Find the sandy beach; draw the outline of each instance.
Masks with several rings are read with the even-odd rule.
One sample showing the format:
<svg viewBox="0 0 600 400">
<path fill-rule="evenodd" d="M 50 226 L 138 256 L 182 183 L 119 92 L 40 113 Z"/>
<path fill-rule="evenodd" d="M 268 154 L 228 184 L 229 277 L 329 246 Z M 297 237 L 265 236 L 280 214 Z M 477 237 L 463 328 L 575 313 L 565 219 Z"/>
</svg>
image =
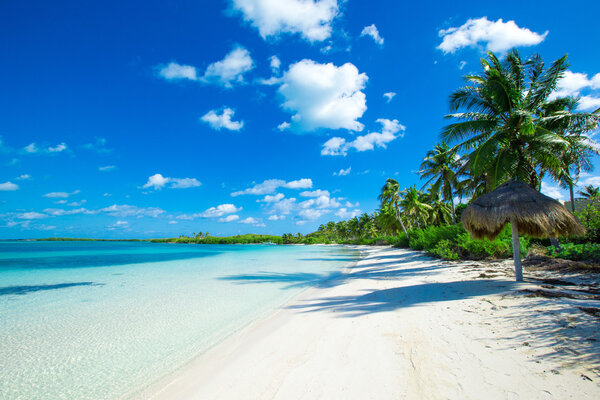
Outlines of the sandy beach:
<svg viewBox="0 0 600 400">
<path fill-rule="evenodd" d="M 575 275 L 562 277 L 560 282 L 550 273 L 525 270 L 525 283 L 515 283 L 510 260 L 491 264 L 487 262 L 443 262 L 414 251 L 384 247 L 364 247 L 360 261 L 316 287 L 308 289 L 276 312 L 230 337 L 139 397 L 157 399 L 579 399 L 600 399 L 600 342 L 599 319 L 589 307 L 597 307 L 598 296 L 580 290 L 582 286 L 596 287 Z"/>
</svg>

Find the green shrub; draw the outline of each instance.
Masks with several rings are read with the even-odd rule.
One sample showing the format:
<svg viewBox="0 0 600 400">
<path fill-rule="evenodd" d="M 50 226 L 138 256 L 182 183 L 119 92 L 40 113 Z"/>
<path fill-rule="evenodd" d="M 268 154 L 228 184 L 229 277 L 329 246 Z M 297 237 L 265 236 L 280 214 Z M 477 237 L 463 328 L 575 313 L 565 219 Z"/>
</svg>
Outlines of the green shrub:
<svg viewBox="0 0 600 400">
<path fill-rule="evenodd" d="M 444 239 L 439 241 L 435 247 L 428 252 L 439 258 L 450 260 L 459 260 L 459 255 L 455 250 L 456 246 L 448 239 Z"/>
<path fill-rule="evenodd" d="M 447 226 L 431 226 L 418 230 L 412 230 L 408 232 L 410 248 L 417 250 L 430 250 L 434 248 L 440 240 L 456 240 L 456 238 L 460 233 L 465 232 L 461 225 L 449 225 Z"/>
<path fill-rule="evenodd" d="M 596 243 L 589 243 L 579 244 L 568 243 L 561 245 L 559 250 L 551 246 L 547 248 L 549 254 L 554 257 L 577 261 L 593 261 L 600 262 L 600 244 Z"/>
</svg>

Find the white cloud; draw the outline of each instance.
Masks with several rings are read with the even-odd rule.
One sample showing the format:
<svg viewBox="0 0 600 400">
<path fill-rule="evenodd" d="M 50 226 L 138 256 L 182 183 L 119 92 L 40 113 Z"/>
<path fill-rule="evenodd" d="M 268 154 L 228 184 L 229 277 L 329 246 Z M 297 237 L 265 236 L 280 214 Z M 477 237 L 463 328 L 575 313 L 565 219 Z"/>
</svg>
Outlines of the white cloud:
<svg viewBox="0 0 600 400">
<path fill-rule="evenodd" d="M 253 69 L 254 63 L 247 49 L 237 45 L 231 52 L 227 54 L 223 60 L 210 64 L 201 79 L 205 82 L 220 84 L 226 87 L 232 87 L 234 83 L 243 83 L 243 74 Z"/>
<path fill-rule="evenodd" d="M 311 179 L 307 178 L 301 178 L 303 179 L 291 181 L 282 186 L 292 189 L 301 189 L 312 188 L 313 184 Z"/>
<path fill-rule="evenodd" d="M 555 186 L 552 185 L 545 182 L 542 182 L 541 189 L 541 193 L 542 193 L 554 199 L 564 201 L 565 199 L 559 187 Z"/>
<path fill-rule="evenodd" d="M 65 143 L 61 143 L 54 147 L 48 147 L 47 151 L 51 153 L 61 152 L 67 149 L 67 147 Z"/>
<path fill-rule="evenodd" d="M 587 95 L 581 96 L 581 91 L 586 89 L 591 90 L 600 89 L 600 73 L 595 74 L 593 77 L 589 78 L 587 74 L 583 73 L 577 73 L 567 70 L 562 78 L 558 83 L 557 89 L 550 95 L 550 99 L 554 99 L 558 97 L 565 97 L 567 96 L 580 97 L 579 109 L 586 111 L 594 110 L 600 107 L 600 98 L 592 95 Z"/>
<path fill-rule="evenodd" d="M 155 190 L 160 190 L 168 184 L 170 189 L 182 189 L 201 186 L 201 182 L 200 182 L 195 178 L 177 178 L 165 177 L 160 174 L 154 174 L 148 178 L 148 181 L 141 187 L 145 189 L 151 188 Z"/>
<path fill-rule="evenodd" d="M 2 183 L 0 183 L 0 191 L 15 191 L 19 189 L 19 186 L 9 181 Z"/>
<path fill-rule="evenodd" d="M 172 220 L 167 223 L 169 224 L 178 224 L 178 221 Z"/>
<path fill-rule="evenodd" d="M 129 205 L 120 205 L 114 204 L 114 205 L 100 209 L 97 212 L 105 213 L 112 216 L 121 217 L 136 217 L 140 218 L 146 216 L 155 218 L 164 213 L 165 211 L 159 208 L 155 207 L 140 207 Z"/>
<path fill-rule="evenodd" d="M 387 92 L 383 94 L 383 97 L 385 97 L 388 103 L 396 96 L 396 93 L 394 92 Z"/>
<path fill-rule="evenodd" d="M 381 37 L 377 28 L 373 23 L 372 25 L 366 26 L 363 29 L 361 33 L 361 37 L 365 36 L 369 36 L 380 46 L 384 44 L 384 39 Z"/>
<path fill-rule="evenodd" d="M 73 207 L 78 207 L 86 203 L 88 201 L 86 200 L 82 200 L 78 202 L 72 202 L 66 205 Z"/>
<path fill-rule="evenodd" d="M 277 202 L 283 199 L 284 197 L 285 196 L 281 193 L 278 193 L 274 195 L 267 195 L 262 199 L 257 200 L 257 202 L 261 202 L 270 203 Z"/>
<path fill-rule="evenodd" d="M 108 225 L 107 224 L 106 229 L 110 230 L 123 229 L 129 228 L 130 226 L 129 222 L 118 220 L 120 221 L 116 221 L 114 224 Z"/>
<path fill-rule="evenodd" d="M 285 121 L 283 122 L 277 126 L 277 129 L 281 131 L 283 131 L 288 129 L 292 126 L 291 125 L 289 122 Z"/>
<path fill-rule="evenodd" d="M 152 188 L 156 190 L 159 190 L 163 188 L 170 180 L 171 179 L 167 177 L 163 177 L 162 174 L 156 174 L 149 177 L 147 182 L 141 187 L 144 188 Z"/>
<path fill-rule="evenodd" d="M 158 74 L 162 77 L 168 80 L 177 80 L 186 79 L 194 81 L 198 79 L 197 69 L 195 67 L 187 65 L 181 65 L 175 62 L 172 62 L 165 66 L 159 66 Z"/>
<path fill-rule="evenodd" d="M 88 143 L 81 146 L 85 149 L 89 150 L 93 150 L 100 154 L 107 154 L 112 152 L 112 149 L 108 149 L 106 146 L 107 140 L 108 139 L 100 137 L 96 137 L 93 143 Z"/>
<path fill-rule="evenodd" d="M 228 215 L 227 217 L 221 218 L 217 221 L 222 222 L 232 222 L 238 220 L 240 217 L 238 215 L 232 214 L 234 215 Z"/>
<path fill-rule="evenodd" d="M 535 33 L 526 28 L 520 28 L 513 20 L 505 22 L 501 19 L 495 21 L 489 21 L 486 16 L 478 19 L 469 19 L 466 23 L 459 27 L 452 27 L 448 29 L 443 29 L 439 31 L 439 36 L 443 38 L 442 42 L 437 48 L 441 50 L 446 54 L 455 52 L 465 47 L 474 47 L 481 44 L 485 44 L 486 50 L 490 50 L 496 52 L 504 52 L 514 47 L 523 46 L 532 46 L 541 43 L 547 35 L 548 31 L 542 34 Z"/>
<path fill-rule="evenodd" d="M 29 220 L 36 219 L 48 218 L 48 215 L 37 212 L 35 212 L 31 211 L 33 212 L 28 212 L 22 213 L 18 215 L 18 218 L 23 219 Z"/>
<path fill-rule="evenodd" d="M 341 168 L 339 172 L 334 172 L 333 175 L 336 176 L 345 176 L 351 173 L 351 167 L 349 167 L 346 169 Z"/>
<path fill-rule="evenodd" d="M 312 180 L 307 178 L 303 178 L 303 179 L 286 182 L 280 179 L 270 179 L 265 181 L 250 188 L 240 191 L 233 192 L 231 195 L 235 197 L 236 196 L 249 194 L 254 195 L 262 195 L 274 193 L 279 187 L 283 187 L 291 189 L 303 189 L 312 187 Z"/>
<path fill-rule="evenodd" d="M 282 200 L 273 204 L 272 211 L 273 213 L 286 215 L 291 213 L 295 207 L 296 205 L 296 198 L 285 198 L 287 199 L 282 199 Z"/>
<path fill-rule="evenodd" d="M 350 210 L 344 207 L 345 208 L 341 208 L 334 214 L 337 216 L 341 218 L 342 219 L 347 219 L 352 218 L 361 214 L 363 212 L 359 209 L 356 209 Z"/>
<path fill-rule="evenodd" d="M 238 131 L 243 127 L 244 123 L 243 121 L 232 121 L 232 118 L 235 112 L 232 108 L 224 108 L 220 115 L 215 110 L 211 110 L 203 116 L 202 115 L 201 120 L 209 124 L 213 129 L 220 130 L 224 128 L 229 130 Z"/>
<path fill-rule="evenodd" d="M 293 114 L 290 125 L 280 125 L 279 130 L 290 127 L 297 132 L 312 131 L 320 128 L 333 129 L 346 129 L 360 132 L 364 126 L 358 120 L 366 110 L 366 96 L 362 91 L 368 79 L 367 75 L 359 72 L 353 64 L 347 63 L 339 67 L 331 63 L 322 64 L 306 59 L 291 65 L 282 78 L 282 84 L 279 89 L 279 93 L 283 96 L 284 100 L 282 107 Z"/>
<path fill-rule="evenodd" d="M 348 142 L 343 138 L 337 137 L 333 137 L 323 144 L 321 155 L 346 155 L 349 149 L 353 148 L 360 152 L 374 149 L 375 147 L 386 148 L 387 144 L 399 137 L 403 137 L 403 133 L 396 135 L 399 132 L 403 132 L 406 128 L 396 120 L 382 119 L 376 121 L 381 124 L 382 128 L 381 132 L 372 132 L 362 136 L 358 136 L 355 140 Z"/>
<path fill-rule="evenodd" d="M 211 207 L 203 212 L 191 215 L 193 219 L 198 217 L 203 218 L 212 218 L 221 217 L 228 214 L 233 214 L 242 210 L 242 207 L 238 208 L 231 204 L 222 204 L 215 207 Z"/>
<path fill-rule="evenodd" d="M 463 69 L 467 64 L 467 62 L 463 60 L 463 62 L 462 60 L 459 64 L 459 70 L 463 70 Z"/>
<path fill-rule="evenodd" d="M 80 193 L 79 189 L 69 193 L 67 192 L 53 192 L 44 194 L 43 197 L 52 198 L 67 198 L 73 195 Z"/>
<path fill-rule="evenodd" d="M 332 21 L 338 14 L 338 7 L 337 0 L 231 0 L 233 10 L 241 13 L 244 20 L 248 22 L 259 31 L 260 36 L 264 39 L 271 37 L 276 37 L 283 33 L 299 34 L 305 39 L 311 42 L 322 41 L 330 37 L 332 29 L 331 25 Z"/>
<path fill-rule="evenodd" d="M 27 153 L 37 153 L 39 150 L 36 144 L 34 143 L 32 143 L 24 147 L 24 151 Z"/>
<path fill-rule="evenodd" d="M 279 58 L 277 56 L 273 55 L 274 56 L 269 57 L 270 65 L 271 69 L 274 74 L 277 74 L 279 71 L 281 66 L 281 62 Z"/>
<path fill-rule="evenodd" d="M 301 217 L 307 220 L 315 220 L 319 218 L 323 215 L 329 212 L 329 210 L 316 209 L 306 208 L 308 209 L 303 209 L 297 214 Z"/>
<path fill-rule="evenodd" d="M 322 190 L 318 189 L 320 190 L 308 191 L 304 191 L 300 193 L 300 196 L 307 197 L 313 197 L 328 196 L 330 195 L 329 191 L 325 190 Z"/>
<path fill-rule="evenodd" d="M 243 75 L 247 72 L 254 68 L 254 63 L 248 50 L 240 46 L 236 46 L 221 60 L 208 65 L 203 75 L 199 76 L 197 67 L 187 65 L 183 65 L 173 62 L 166 65 L 157 65 L 158 75 L 163 78 L 170 81 L 183 79 L 221 85 L 228 88 L 232 87 L 234 83 L 244 83 Z"/>
<path fill-rule="evenodd" d="M 21 176 L 14 178 L 17 180 L 27 180 L 31 179 L 31 176 L 28 174 L 24 174 L 20 175 Z"/>
<path fill-rule="evenodd" d="M 42 210 L 48 215 L 56 217 L 57 216 L 71 215 L 86 214 L 92 215 L 93 214 L 97 214 L 98 212 L 99 211 L 90 210 L 83 208 L 73 209 L 69 210 L 50 208 L 49 208 Z"/>
<path fill-rule="evenodd" d="M 252 217 L 249 217 L 245 219 L 239 221 L 239 223 L 246 224 L 259 224 L 260 222 L 260 221 Z"/>
<path fill-rule="evenodd" d="M 59 200 L 52 202 L 55 204 L 66 204 L 67 202 L 67 200 L 66 200 L 62 199 L 64 200 Z"/>
<path fill-rule="evenodd" d="M 600 97 L 585 96 L 581 96 L 580 101 L 577 108 L 586 111 L 596 110 L 596 109 L 600 108 Z"/>
<path fill-rule="evenodd" d="M 272 215 L 268 217 L 268 220 L 273 221 L 284 220 L 286 217 L 283 215 Z"/>
<path fill-rule="evenodd" d="M 98 171 L 103 171 L 103 172 L 107 171 L 111 171 L 117 168 L 115 167 L 117 166 L 111 165 L 107 166 L 102 166 L 98 168 L 100 170 Z"/>
</svg>

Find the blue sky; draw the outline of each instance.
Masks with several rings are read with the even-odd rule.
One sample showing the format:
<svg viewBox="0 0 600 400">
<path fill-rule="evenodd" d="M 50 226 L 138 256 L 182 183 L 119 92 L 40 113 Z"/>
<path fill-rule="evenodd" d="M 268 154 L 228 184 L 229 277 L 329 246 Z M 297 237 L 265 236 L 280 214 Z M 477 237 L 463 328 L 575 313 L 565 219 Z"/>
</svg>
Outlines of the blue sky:
<svg viewBox="0 0 600 400">
<path fill-rule="evenodd" d="M 450 93 L 461 85 L 461 75 L 479 71 L 479 60 L 487 48 L 502 53 L 514 45 L 526 56 L 539 52 L 548 63 L 568 53 L 571 66 L 560 93 L 583 95 L 582 108 L 600 107 L 600 56 L 597 41 L 598 2 L 544 3 L 544 8 L 533 2 L 461 2 L 459 8 L 451 2 L 405 4 L 395 1 L 216 0 L 167 2 L 115 1 L 0 2 L 0 238 L 20 238 L 58 236 L 119 238 L 176 236 L 200 231 L 214 234 L 312 232 L 322 223 L 376 210 L 378 192 L 388 176 L 405 185 L 420 184 L 416 171 L 425 153 L 438 141 Z M 566 200 L 566 194 L 550 182 L 544 182 L 544 192 Z M 582 183 L 600 184 L 598 172 L 582 177 Z"/>
</svg>

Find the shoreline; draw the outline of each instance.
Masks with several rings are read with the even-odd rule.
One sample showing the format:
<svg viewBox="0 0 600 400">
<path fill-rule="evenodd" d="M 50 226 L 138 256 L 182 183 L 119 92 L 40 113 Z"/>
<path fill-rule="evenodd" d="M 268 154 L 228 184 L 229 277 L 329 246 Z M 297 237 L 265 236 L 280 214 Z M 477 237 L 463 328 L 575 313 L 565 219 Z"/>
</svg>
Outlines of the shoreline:
<svg viewBox="0 0 600 400">
<path fill-rule="evenodd" d="M 208 357 L 214 358 L 213 353 L 220 354 L 224 351 L 231 345 L 230 341 L 236 342 L 241 338 L 275 318 L 290 304 L 304 296 L 308 296 L 311 291 L 315 289 L 314 285 L 305 288 L 299 292 L 292 295 L 281 304 L 253 321 L 228 335 L 214 345 L 202 352 L 194 356 L 182 365 L 173 371 L 167 373 L 155 380 L 144 388 L 125 394 L 124 399 L 134 400 L 139 399 L 151 399 L 160 398 L 161 394 L 171 386 L 181 380 L 181 376 L 191 370 L 196 371 L 200 364 L 204 364 Z M 365 249 L 373 248 L 375 246 L 359 245 L 321 244 L 313 244 L 309 246 L 340 246 L 359 251 L 358 257 L 354 260 L 347 263 L 341 270 L 344 275 L 363 258 L 363 253 Z M 318 284 L 320 285 L 325 284 L 335 278 L 326 278 Z M 308 246 L 305 244 L 285 244 L 284 246 Z M 255 244 L 245 244 L 248 245 L 257 245 Z"/>
<path fill-rule="evenodd" d="M 467 262 L 443 262 L 410 250 L 365 246 L 358 261 L 347 267 L 343 278 L 302 291 L 272 313 L 253 322 L 134 397 L 152 399 L 210 399 L 382 398 L 450 398 L 454 399 L 477 398 L 598 398 L 600 394 L 600 355 L 597 317 L 580 312 L 565 313 L 587 303 L 583 300 L 541 298 L 520 294 L 539 289 L 540 284 L 532 280 L 518 284 L 502 274 L 486 279 L 476 279 L 482 274 L 510 270 L 507 262 L 491 269 L 487 263 Z"/>
</svg>

